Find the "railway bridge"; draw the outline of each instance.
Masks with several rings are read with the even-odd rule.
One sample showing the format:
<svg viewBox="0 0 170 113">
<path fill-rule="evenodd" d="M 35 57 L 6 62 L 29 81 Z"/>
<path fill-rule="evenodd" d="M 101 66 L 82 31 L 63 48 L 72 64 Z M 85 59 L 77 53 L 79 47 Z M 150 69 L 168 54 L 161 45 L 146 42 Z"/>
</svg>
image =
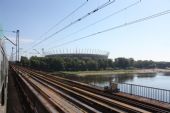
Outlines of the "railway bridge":
<svg viewBox="0 0 170 113">
<path fill-rule="evenodd" d="M 8 96 L 7 108 L 6 112 L 9 113 L 69 113 L 102 113 L 100 112 L 107 113 L 152 113 L 150 112 L 157 113 L 170 113 L 170 91 L 148 87 L 141 86 L 129 84 L 119 84 L 111 83 L 111 86 L 106 88 L 101 88 L 82 83 L 64 78 L 44 72 L 26 68 L 14 65 L 11 65 L 9 74 L 8 79 L 9 77 L 8 90 Z M 15 91 L 13 91 L 15 86 Z M 10 81 L 13 81 L 12 84 Z"/>
</svg>

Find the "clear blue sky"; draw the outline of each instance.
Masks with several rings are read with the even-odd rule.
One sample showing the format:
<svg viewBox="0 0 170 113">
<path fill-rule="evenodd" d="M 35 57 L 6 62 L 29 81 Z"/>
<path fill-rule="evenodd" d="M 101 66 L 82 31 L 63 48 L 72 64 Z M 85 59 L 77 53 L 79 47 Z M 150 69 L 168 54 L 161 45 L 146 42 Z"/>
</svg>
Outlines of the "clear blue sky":
<svg viewBox="0 0 170 113">
<path fill-rule="evenodd" d="M 45 51 L 62 48 L 91 48 L 105 50 L 110 52 L 110 58 L 123 57 L 131 57 L 137 60 L 139 59 L 144 60 L 166 61 L 170 61 L 170 14 L 166 15 L 147 21 L 139 23 L 118 29 L 117 29 L 82 40 L 60 47 L 54 47 L 67 41 L 82 37 L 98 31 L 99 31 L 131 21 L 160 12 L 166 10 L 170 9 L 170 0 L 143 0 L 138 4 L 127 10 L 118 14 L 82 31 L 64 39 L 63 38 L 76 31 L 108 15 L 137 1 L 138 0 L 116 0 L 116 2 L 88 17 L 80 22 L 61 32 L 45 42 L 35 47 L 35 49 L 41 51 L 41 47 L 45 49 Z M 21 46 L 23 52 L 24 51 L 31 47 L 35 42 L 41 40 L 40 36 L 55 24 L 81 4 L 87 0 L 0 0 L 0 24 L 4 30 L 13 30 L 20 29 Z M 73 15 L 49 32 L 46 36 L 48 36 L 66 25 L 91 11 L 102 4 L 109 0 L 89 0 L 85 6 L 84 6 Z M 14 41 L 15 34 L 7 32 L 3 34 L 7 36 Z M 8 53 L 10 56 L 12 44 L 6 44 Z M 32 52 L 36 52 L 31 49 L 26 53 Z"/>
</svg>

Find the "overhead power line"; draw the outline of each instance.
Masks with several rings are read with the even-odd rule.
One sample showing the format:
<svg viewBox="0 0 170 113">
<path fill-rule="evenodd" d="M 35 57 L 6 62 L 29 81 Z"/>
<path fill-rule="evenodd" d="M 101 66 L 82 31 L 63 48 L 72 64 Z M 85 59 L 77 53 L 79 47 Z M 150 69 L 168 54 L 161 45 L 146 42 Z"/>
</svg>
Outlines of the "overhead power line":
<svg viewBox="0 0 170 113">
<path fill-rule="evenodd" d="M 14 31 L 6 30 L 1 30 L 0 28 L 0 31 L 5 32 L 12 32 Z"/>
<path fill-rule="evenodd" d="M 71 16 L 81 8 L 89 1 L 87 1 L 83 3 L 79 6 L 66 16 L 63 18 L 61 20 L 51 27 L 45 32 L 40 36 L 40 38 L 44 36 L 52 30 L 57 26 L 59 25 L 64 21 Z"/>
<path fill-rule="evenodd" d="M 97 21 L 82 28 L 64 37 L 58 39 L 57 42 L 58 42 L 65 39 L 70 37 L 71 36 L 80 32 L 94 25 L 96 25 L 96 24 L 101 22 L 107 19 L 109 19 L 109 18 L 122 12 L 142 2 L 141 1 L 141 0 L 137 1 L 123 8 L 118 10 L 103 18 Z"/>
<path fill-rule="evenodd" d="M 146 17 L 142 18 L 129 22 L 116 26 L 112 27 L 108 29 L 106 29 L 102 31 L 97 32 L 83 37 L 72 40 L 61 44 L 56 46 L 56 47 L 60 47 L 74 42 L 87 38 L 100 34 L 113 30 L 124 27 L 134 24 L 149 20 L 155 18 L 165 15 L 170 13 L 170 10 L 165 10 L 165 11 L 154 14 Z"/>
<path fill-rule="evenodd" d="M 102 9 L 111 4 L 115 2 L 115 0 L 109 0 L 109 1 L 103 4 L 90 12 L 86 14 L 80 18 L 79 18 L 76 20 L 65 26 L 54 33 L 50 35 L 47 37 L 45 37 L 45 38 L 34 45 L 33 44 L 32 48 L 35 47 L 48 39 L 49 39 L 55 35 L 66 29 L 75 24 L 78 22 L 82 21 L 84 19 L 89 16 Z"/>
</svg>

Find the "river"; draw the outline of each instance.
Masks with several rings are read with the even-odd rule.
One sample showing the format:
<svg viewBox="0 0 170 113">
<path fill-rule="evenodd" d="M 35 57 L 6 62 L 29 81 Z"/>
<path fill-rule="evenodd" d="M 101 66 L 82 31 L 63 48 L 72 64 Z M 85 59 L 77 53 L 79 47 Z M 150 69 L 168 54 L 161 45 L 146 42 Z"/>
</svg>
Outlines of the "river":
<svg viewBox="0 0 170 113">
<path fill-rule="evenodd" d="M 148 86 L 157 88 L 166 89 L 170 90 L 170 73 L 147 73 L 143 74 L 121 74 L 115 75 L 117 74 L 111 75 L 95 75 L 79 76 L 72 75 L 68 76 L 63 76 L 66 78 L 82 82 L 89 84 L 96 85 L 101 87 L 108 86 L 110 81 L 111 81 L 119 83 L 129 83 L 139 85 Z"/>
</svg>

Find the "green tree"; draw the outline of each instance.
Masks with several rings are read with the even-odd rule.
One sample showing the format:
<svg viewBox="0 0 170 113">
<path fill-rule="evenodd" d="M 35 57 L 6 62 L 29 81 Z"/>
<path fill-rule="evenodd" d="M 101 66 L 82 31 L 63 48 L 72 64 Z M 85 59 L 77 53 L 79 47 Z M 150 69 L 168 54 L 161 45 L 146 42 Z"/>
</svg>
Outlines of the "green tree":
<svg viewBox="0 0 170 113">
<path fill-rule="evenodd" d="M 92 60 L 88 60 L 86 66 L 88 71 L 89 70 L 98 70 L 98 63 L 96 61 Z"/>
<path fill-rule="evenodd" d="M 30 65 L 31 67 L 36 69 L 40 69 L 40 62 L 38 57 L 36 56 L 32 56 L 30 59 Z"/>
<path fill-rule="evenodd" d="M 20 64 L 23 66 L 29 66 L 29 61 L 27 57 L 21 56 Z"/>
<path fill-rule="evenodd" d="M 115 66 L 118 68 L 123 69 L 127 69 L 125 68 L 129 67 L 129 63 L 128 59 L 121 57 L 120 58 L 116 58 L 114 64 L 115 62 Z"/>
</svg>

